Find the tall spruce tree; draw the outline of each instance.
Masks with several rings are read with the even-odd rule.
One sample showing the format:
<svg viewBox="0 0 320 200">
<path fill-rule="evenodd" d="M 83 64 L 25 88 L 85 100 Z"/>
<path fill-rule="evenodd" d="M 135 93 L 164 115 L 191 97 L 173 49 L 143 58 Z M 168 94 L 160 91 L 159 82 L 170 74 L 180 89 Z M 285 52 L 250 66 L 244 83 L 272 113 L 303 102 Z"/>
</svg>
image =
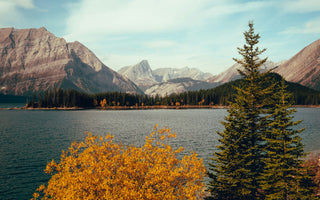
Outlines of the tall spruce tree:
<svg viewBox="0 0 320 200">
<path fill-rule="evenodd" d="M 262 158 L 263 150 L 263 135 L 266 129 L 266 118 L 264 106 L 272 90 L 272 87 L 266 87 L 264 76 L 259 70 L 267 58 L 263 59 L 258 57 L 267 49 L 260 50 L 257 46 L 260 36 L 254 33 L 253 23 L 249 21 L 249 30 L 244 32 L 245 42 L 243 48 L 238 48 L 238 52 L 242 57 L 242 59 L 234 59 L 237 63 L 241 64 L 242 69 L 238 70 L 244 80 L 242 85 L 236 88 L 237 90 L 234 101 L 230 103 L 229 114 L 222 123 L 225 128 L 223 132 L 217 132 L 221 137 L 218 141 L 222 144 L 217 146 L 218 150 L 212 159 L 209 175 L 210 179 L 209 189 L 212 195 L 211 199 L 257 199 L 262 198 L 259 188 L 259 178 L 264 167 Z"/>
<path fill-rule="evenodd" d="M 305 154 L 303 149 L 302 138 L 297 134 L 301 132 L 305 129 L 292 129 L 302 121 L 292 121 L 293 117 L 292 114 L 296 112 L 296 110 L 292 108 L 292 95 L 286 91 L 286 86 L 283 78 L 280 86 L 276 87 L 267 107 L 269 107 L 268 129 L 267 130 L 264 139 L 266 143 L 265 150 L 265 156 L 263 160 L 265 165 L 263 172 L 261 175 L 261 180 L 260 185 L 267 199 L 293 200 L 294 199 L 315 199 L 312 195 L 314 186 L 310 178 L 303 168 L 302 165 Z"/>
</svg>

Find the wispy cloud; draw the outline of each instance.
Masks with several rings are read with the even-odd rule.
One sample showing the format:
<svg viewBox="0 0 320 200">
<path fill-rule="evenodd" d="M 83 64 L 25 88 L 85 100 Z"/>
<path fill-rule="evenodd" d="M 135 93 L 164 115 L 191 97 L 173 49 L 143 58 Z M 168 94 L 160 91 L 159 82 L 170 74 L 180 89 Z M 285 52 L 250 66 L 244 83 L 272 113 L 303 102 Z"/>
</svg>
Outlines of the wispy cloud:
<svg viewBox="0 0 320 200">
<path fill-rule="evenodd" d="M 36 8 L 35 7 L 33 1 L 34 0 L 9 0 L 11 1 L 5 0 L 0 0 L 0 26 L 4 27 L 9 26 L 13 26 L 13 24 L 20 21 L 23 17 L 21 13 L 20 12 L 19 8 L 30 9 Z"/>
<path fill-rule="evenodd" d="M 285 34 L 311 34 L 320 33 L 320 18 L 306 22 L 303 26 L 297 27 L 290 27 L 280 33 Z"/>
<path fill-rule="evenodd" d="M 290 12 L 300 13 L 313 12 L 320 11 L 320 1 L 318 0 L 285 0 L 287 1 L 283 2 L 283 7 L 285 11 Z"/>
<path fill-rule="evenodd" d="M 258 0 L 254 1 L 250 0 L 241 1 L 237 0 L 173 0 L 122 0 L 82 0 L 68 5 L 69 16 L 66 21 L 66 40 L 71 41 L 78 40 L 86 45 L 91 49 L 108 65 L 112 68 L 117 68 L 136 63 L 143 59 L 148 59 L 155 67 L 164 66 L 180 67 L 189 66 L 200 67 L 204 70 L 207 69 L 212 72 L 219 66 L 225 68 L 233 64 L 232 58 L 237 56 L 236 46 L 242 45 L 243 39 L 242 32 L 246 30 L 247 20 L 255 20 L 257 32 L 261 32 L 265 41 L 273 41 L 277 43 L 281 42 L 273 37 L 280 32 L 289 34 L 306 33 L 318 33 L 320 26 L 318 20 L 311 20 L 310 16 L 320 9 L 320 0 L 310 0 L 306 1 L 298 0 Z M 296 13 L 303 16 L 296 21 L 291 17 L 295 17 Z M 268 50 L 270 57 L 274 56 L 273 49 Z M 285 50 L 279 50 L 285 56 Z"/>
<path fill-rule="evenodd" d="M 67 28 L 69 33 L 78 35 L 79 36 L 85 36 L 89 35 L 93 32 L 97 34 L 111 35 L 116 34 L 139 33 L 152 33 L 166 31 L 174 31 L 187 26 L 197 20 L 197 16 L 195 15 L 204 4 L 201 0 L 197 3 L 192 0 L 177 0 L 173 1 L 169 0 L 164 0 L 160 1 L 154 0 L 135 0 L 129 1 L 107 0 L 82 0 L 79 4 L 75 6 L 71 13 L 70 17 L 67 22 Z"/>
<path fill-rule="evenodd" d="M 73 4 L 71 8 L 70 16 L 67 21 L 67 32 L 74 37 L 85 38 L 94 34 L 98 36 L 104 34 L 104 36 L 111 35 L 115 35 L 133 33 L 148 33 L 171 32 L 179 30 L 183 30 L 192 28 L 211 20 L 215 17 L 230 15 L 241 12 L 245 12 L 249 10 L 256 10 L 266 6 L 271 5 L 268 2 L 260 1 L 249 2 L 240 4 L 233 0 L 218 1 L 202 0 L 160 0 L 131 0 L 127 1 L 109 0 L 82 0 L 77 4 Z"/>
</svg>

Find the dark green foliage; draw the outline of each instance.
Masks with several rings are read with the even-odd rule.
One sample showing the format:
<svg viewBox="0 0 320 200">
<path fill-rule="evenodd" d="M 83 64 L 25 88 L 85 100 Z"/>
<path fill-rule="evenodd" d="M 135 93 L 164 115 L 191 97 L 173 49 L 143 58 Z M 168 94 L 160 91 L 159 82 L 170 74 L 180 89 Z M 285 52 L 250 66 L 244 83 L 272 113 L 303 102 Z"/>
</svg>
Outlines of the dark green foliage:
<svg viewBox="0 0 320 200">
<path fill-rule="evenodd" d="M 121 92 L 110 92 L 94 94 L 89 95 L 85 93 L 74 90 L 67 90 L 57 89 L 39 94 L 34 101 L 39 101 L 39 105 L 33 105 L 37 107 L 73 107 L 79 105 L 79 107 L 94 107 L 93 103 L 96 99 L 98 103 L 105 98 L 109 106 L 117 105 L 119 101 L 119 106 L 135 106 L 136 104 L 140 105 L 144 102 L 144 105 L 171 105 L 178 102 L 182 105 L 227 105 L 234 100 L 237 89 L 243 85 L 244 81 L 242 78 L 222 85 L 212 89 L 207 90 L 191 91 L 178 94 L 173 94 L 169 96 L 161 97 L 157 95 L 153 97 L 144 95 L 123 93 Z M 296 105 L 320 105 L 320 92 L 314 90 L 300 85 L 298 84 L 284 81 L 288 91 L 288 92 L 292 93 L 295 106 Z M 275 80 L 278 85 L 281 83 L 281 76 L 274 73 L 269 73 L 261 79 L 271 80 Z M 269 81 L 262 81 L 266 84 L 262 87 L 268 87 L 272 83 Z M 34 98 L 28 98 L 28 105 L 32 107 L 31 104 Z M 25 102 L 27 97 L 17 97 Z"/>
<path fill-rule="evenodd" d="M 163 98 L 162 105 L 168 105 L 172 102 L 175 102 L 183 100 L 184 104 L 189 105 L 198 105 L 203 98 L 206 101 L 201 105 L 211 105 L 209 104 L 218 105 L 228 105 L 229 102 L 234 100 L 235 95 L 237 92 L 236 87 L 240 87 L 243 83 L 244 79 L 237 79 L 239 80 L 232 81 L 216 87 L 211 89 L 205 90 L 194 91 L 184 92 L 180 94 L 173 94 L 169 96 Z M 320 92 L 301 85 L 299 84 L 285 81 L 285 85 L 287 86 L 287 91 L 293 94 L 294 105 L 320 105 Z M 277 83 L 276 84 L 281 85 L 281 76 L 275 73 L 268 73 L 264 78 L 268 80 L 274 79 Z M 274 84 L 269 81 L 265 81 L 263 88 L 269 86 L 267 85 Z"/>
<path fill-rule="evenodd" d="M 79 92 L 75 90 L 68 90 L 56 89 L 54 90 L 46 91 L 42 94 L 40 93 L 37 99 L 35 94 L 32 99 L 28 101 L 27 106 L 30 107 L 46 107 L 50 108 L 57 107 L 93 107 L 93 98 L 88 95 L 89 94 Z"/>
<path fill-rule="evenodd" d="M 261 196 L 259 189 L 258 177 L 262 173 L 263 167 L 262 156 L 264 123 L 265 119 L 263 105 L 272 91 L 273 85 L 265 87 L 266 83 L 265 74 L 260 74 L 259 67 L 268 59 L 259 59 L 259 55 L 263 53 L 265 49 L 261 50 L 256 46 L 260 38 L 259 34 L 254 34 L 253 24 L 249 22 L 249 31 L 244 33 L 246 43 L 242 48 L 238 48 L 238 53 L 243 56 L 241 60 L 233 59 L 242 65 L 243 69 L 238 72 L 243 76 L 243 80 L 239 87 L 235 87 L 236 91 L 235 99 L 230 105 L 228 110 L 229 114 L 224 123 L 225 131 L 217 133 L 221 136 L 219 150 L 214 156 L 213 161 L 210 165 L 211 169 L 210 175 L 213 179 L 210 183 L 210 191 L 214 199 L 256 199 Z"/>
<path fill-rule="evenodd" d="M 286 91 L 285 81 L 280 77 L 269 72 L 263 73 L 259 73 L 259 67 L 267 60 L 257 57 L 265 51 L 255 46 L 258 42 L 259 34 L 254 34 L 253 24 L 249 22 L 249 31 L 244 33 L 246 42 L 243 48 L 238 48 L 240 54 L 243 60 L 233 59 L 242 65 L 243 69 L 239 71 L 243 78 L 239 82 L 239 86 L 234 87 L 236 94 L 233 99 L 228 110 L 229 114 L 222 123 L 225 128 L 223 132 L 217 132 L 221 137 L 218 141 L 222 144 L 217 146 L 218 150 L 212 159 L 211 167 L 209 173 L 210 180 L 209 189 L 212 195 L 209 199 L 314 199 L 312 180 L 305 169 L 302 166 L 302 159 L 304 155 L 301 139 L 298 134 L 304 129 L 296 130 L 292 128 L 301 121 L 296 122 L 292 121 L 295 110 L 291 109 L 290 96 Z"/>
<path fill-rule="evenodd" d="M 276 87 L 275 91 L 271 97 L 269 102 L 266 106 L 268 109 L 269 116 L 267 119 L 267 123 L 268 127 L 264 135 L 264 139 L 266 143 L 264 152 L 265 154 L 263 160 L 265 164 L 260 183 L 262 189 L 266 195 L 266 199 L 296 199 L 301 198 L 308 199 L 312 199 L 312 195 L 314 188 L 310 177 L 304 171 L 302 167 L 303 159 L 305 155 L 303 149 L 303 145 L 298 134 L 303 131 L 303 129 L 297 130 L 291 129 L 302 121 L 292 121 L 292 114 L 297 111 L 291 108 L 292 97 L 291 94 L 286 92 L 286 86 L 283 79 L 281 85 Z"/>
</svg>

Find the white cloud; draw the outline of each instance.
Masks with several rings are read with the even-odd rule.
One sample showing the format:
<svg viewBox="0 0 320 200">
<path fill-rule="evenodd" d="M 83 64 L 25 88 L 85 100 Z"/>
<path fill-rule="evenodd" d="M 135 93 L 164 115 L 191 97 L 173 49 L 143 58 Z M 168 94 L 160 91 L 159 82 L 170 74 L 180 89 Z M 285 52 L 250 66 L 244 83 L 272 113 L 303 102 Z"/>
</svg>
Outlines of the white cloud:
<svg viewBox="0 0 320 200">
<path fill-rule="evenodd" d="M 319 18 L 317 19 L 316 19 L 309 21 L 304 24 L 304 26 L 300 27 L 290 27 L 287 29 L 281 32 L 283 34 L 309 34 L 320 33 L 320 18 Z"/>
<path fill-rule="evenodd" d="M 320 11 L 320 1 L 318 0 L 288 0 L 284 2 L 283 7 L 287 12 L 303 13 L 310 12 Z"/>
<path fill-rule="evenodd" d="M 218 1 L 206 0 L 160 0 L 125 0 L 121 1 L 117 0 L 82 0 L 77 4 L 73 4 L 68 6 L 70 10 L 70 16 L 67 20 L 67 31 L 70 36 L 79 40 L 89 40 L 93 37 L 105 36 L 135 33 L 148 33 L 171 32 L 175 31 L 195 28 L 205 22 L 212 21 L 216 17 L 254 10 L 260 9 L 271 4 L 263 1 L 249 2 L 240 4 L 233 0 Z"/>
<path fill-rule="evenodd" d="M 9 0 L 11 1 L 5 0 L 0 0 L 0 26 L 2 27 L 11 26 L 23 18 L 22 14 L 20 12 L 19 8 L 30 9 L 35 8 L 34 3 L 33 5 L 33 0 Z"/>
<path fill-rule="evenodd" d="M 11 0 L 11 2 L 15 4 L 15 5 L 23 8 L 30 9 L 35 8 L 33 1 L 34 0 Z"/>
<path fill-rule="evenodd" d="M 164 0 L 160 1 L 154 0 L 135 0 L 129 1 L 107 0 L 83 0 L 81 3 L 74 7 L 68 20 L 67 21 L 68 32 L 78 36 L 85 36 L 90 35 L 92 31 L 97 35 L 103 34 L 108 35 L 118 34 L 154 32 L 169 31 L 173 31 L 189 25 L 198 19 L 197 14 L 204 4 L 205 0 L 201 0 L 202 3 L 196 3 L 192 0 Z"/>
<path fill-rule="evenodd" d="M 144 59 L 150 60 L 154 67 L 198 67 L 213 73 L 220 72 L 217 66 L 224 67 L 228 67 L 233 63 L 232 58 L 236 49 L 235 44 L 230 44 L 237 38 L 229 38 L 235 35 L 231 33 L 238 32 L 237 37 L 241 37 L 242 29 L 250 18 L 244 13 L 253 11 L 258 14 L 262 9 L 269 8 L 273 6 L 269 1 L 252 1 L 241 3 L 236 0 L 226 0 L 222 1 L 218 0 L 160 0 L 81 0 L 78 4 L 68 4 L 70 15 L 67 21 L 66 29 L 67 37 L 64 37 L 69 41 L 78 40 L 92 49 L 105 64 L 114 69 L 118 69 L 121 67 L 134 64 Z M 225 20 L 230 20 L 229 16 L 233 16 L 235 14 L 243 14 L 235 19 L 235 21 L 245 20 L 242 25 L 235 24 L 230 27 L 230 21 L 226 22 L 227 26 L 223 25 Z"/>
</svg>

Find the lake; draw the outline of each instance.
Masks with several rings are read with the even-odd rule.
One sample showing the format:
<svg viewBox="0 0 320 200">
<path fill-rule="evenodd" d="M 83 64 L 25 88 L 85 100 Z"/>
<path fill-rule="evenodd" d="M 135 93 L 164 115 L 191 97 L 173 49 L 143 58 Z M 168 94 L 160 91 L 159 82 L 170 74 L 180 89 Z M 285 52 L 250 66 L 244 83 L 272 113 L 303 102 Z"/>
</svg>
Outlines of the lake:
<svg viewBox="0 0 320 200">
<path fill-rule="evenodd" d="M 47 163 L 52 159 L 59 160 L 62 150 L 67 150 L 72 141 L 82 141 L 85 137 L 85 132 L 89 131 L 96 135 L 103 135 L 110 133 L 115 136 L 114 140 L 117 142 L 121 141 L 125 145 L 133 144 L 138 145 L 144 144 L 145 137 L 151 133 L 155 124 L 159 124 L 159 128 L 166 126 L 178 135 L 172 142 L 171 140 L 171 145 L 175 147 L 184 146 L 186 154 L 192 150 L 196 151 L 204 160 L 206 167 L 209 158 L 216 149 L 215 146 L 218 144 L 216 131 L 222 131 L 223 127 L 220 123 L 228 112 L 224 109 L 191 109 L 189 110 L 139 110 L 119 111 L 87 110 L 65 111 L 42 111 L 36 110 L 32 111 L 18 110 L 0 110 L 0 199 L 4 200 L 9 199 L 30 199 L 36 188 L 42 183 L 46 182 L 49 178 L 43 171 Z M 304 120 L 297 128 L 305 127 L 307 129 L 300 135 L 302 136 L 306 151 L 318 151 L 320 138 L 320 108 L 298 108 L 294 120 Z"/>
</svg>

